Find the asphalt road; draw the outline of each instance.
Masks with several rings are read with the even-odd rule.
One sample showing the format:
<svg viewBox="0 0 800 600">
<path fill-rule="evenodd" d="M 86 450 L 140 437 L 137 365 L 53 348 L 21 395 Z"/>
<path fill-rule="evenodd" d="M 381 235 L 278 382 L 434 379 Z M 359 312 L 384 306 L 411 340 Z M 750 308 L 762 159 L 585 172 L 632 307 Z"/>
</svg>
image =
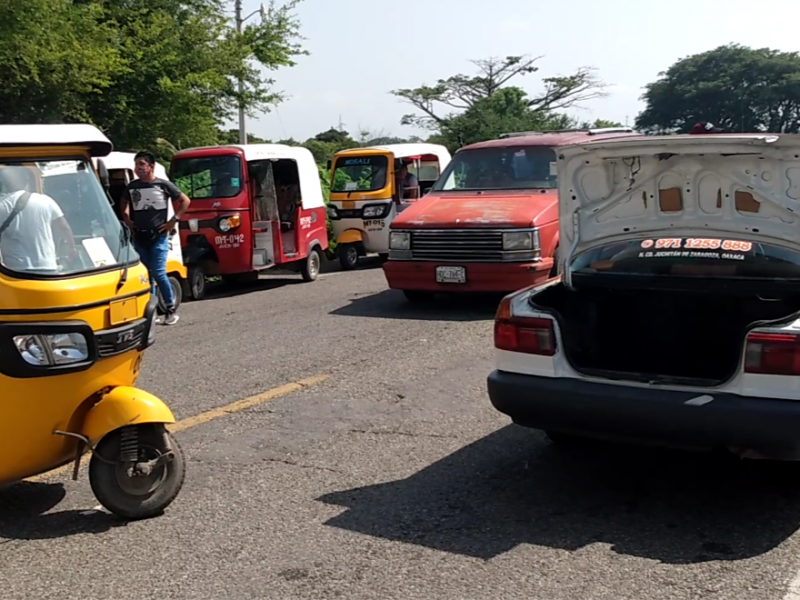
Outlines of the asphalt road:
<svg viewBox="0 0 800 600">
<path fill-rule="evenodd" d="M 272 278 L 257 287 L 183 305 L 178 326 L 160 329 L 157 345 L 149 351 L 140 385 L 168 400 L 187 427 L 177 435 L 189 459 L 184 491 L 163 517 L 125 525 L 96 507 L 85 476 L 73 483 L 64 474 L 0 491 L 0 598 L 23 599 L 384 599 L 696 600 L 795 600 L 790 584 L 800 567 L 800 487 L 795 483 L 799 471 L 740 464 L 714 457 L 595 445 L 567 450 L 550 445 L 539 433 L 512 426 L 489 406 L 484 379 L 492 367 L 492 302 L 450 301 L 428 309 L 409 308 L 400 294 L 387 291 L 380 269 L 332 274 L 306 285 L 293 276 Z M 318 376 L 320 382 L 241 410 L 192 419 L 197 414 L 299 380 Z"/>
</svg>

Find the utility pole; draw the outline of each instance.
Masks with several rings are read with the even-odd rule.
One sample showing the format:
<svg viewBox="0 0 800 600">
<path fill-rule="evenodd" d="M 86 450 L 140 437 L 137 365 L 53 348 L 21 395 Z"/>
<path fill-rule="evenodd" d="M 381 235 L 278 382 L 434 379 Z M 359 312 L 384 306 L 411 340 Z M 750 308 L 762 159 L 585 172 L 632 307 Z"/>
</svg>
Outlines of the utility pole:
<svg viewBox="0 0 800 600">
<path fill-rule="evenodd" d="M 244 80 L 240 77 L 238 81 L 238 92 L 240 96 L 239 109 L 239 140 L 240 144 L 247 144 L 246 120 L 243 97 L 245 89 Z M 266 9 L 263 3 L 260 6 L 259 10 L 255 11 L 246 17 L 242 18 L 242 0 L 235 0 L 235 24 L 237 33 L 241 35 L 244 22 L 257 14 L 261 15 L 262 21 L 266 19 Z"/>
<path fill-rule="evenodd" d="M 247 142 L 246 123 L 243 98 L 244 90 L 244 80 L 240 77 L 238 81 L 238 92 L 240 96 L 239 105 L 239 140 L 240 144 L 246 144 Z M 242 0 L 235 0 L 235 21 L 237 33 L 241 34 L 243 25 L 242 12 Z"/>
</svg>

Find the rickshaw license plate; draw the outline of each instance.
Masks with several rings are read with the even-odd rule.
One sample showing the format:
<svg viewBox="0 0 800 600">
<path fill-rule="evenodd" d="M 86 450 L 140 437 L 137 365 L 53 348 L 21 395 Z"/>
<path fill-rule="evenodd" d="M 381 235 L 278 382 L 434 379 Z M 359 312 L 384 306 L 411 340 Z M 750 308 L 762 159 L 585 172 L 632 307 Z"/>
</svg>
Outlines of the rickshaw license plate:
<svg viewBox="0 0 800 600">
<path fill-rule="evenodd" d="M 436 269 L 436 283 L 449 283 L 466 284 L 466 271 L 465 267 L 459 266 L 438 266 Z"/>
<path fill-rule="evenodd" d="M 110 324 L 113 326 L 129 322 L 137 319 L 139 313 L 138 309 L 137 298 L 130 298 L 128 299 L 120 300 L 110 303 Z"/>
</svg>

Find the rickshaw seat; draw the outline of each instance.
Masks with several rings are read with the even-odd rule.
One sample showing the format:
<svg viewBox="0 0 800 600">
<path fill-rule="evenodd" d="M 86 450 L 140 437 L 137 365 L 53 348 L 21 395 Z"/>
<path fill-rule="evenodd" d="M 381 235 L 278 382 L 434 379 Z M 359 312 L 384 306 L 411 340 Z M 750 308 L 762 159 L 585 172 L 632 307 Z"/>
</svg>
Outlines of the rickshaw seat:
<svg viewBox="0 0 800 600">
<path fill-rule="evenodd" d="M 282 232 L 290 231 L 294 229 L 294 224 L 290 222 L 286 221 L 281 221 L 280 223 L 280 227 Z"/>
</svg>

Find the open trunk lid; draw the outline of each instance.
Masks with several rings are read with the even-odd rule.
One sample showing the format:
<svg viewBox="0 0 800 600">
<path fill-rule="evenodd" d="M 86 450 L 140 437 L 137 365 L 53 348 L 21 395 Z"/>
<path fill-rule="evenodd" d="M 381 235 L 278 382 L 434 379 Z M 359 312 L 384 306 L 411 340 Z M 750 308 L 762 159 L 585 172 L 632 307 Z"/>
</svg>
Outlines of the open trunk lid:
<svg viewBox="0 0 800 600">
<path fill-rule="evenodd" d="M 638 136 L 567 145 L 558 148 L 560 236 L 559 261 L 565 285 L 571 287 L 571 263 L 578 254 L 602 245 L 629 240 L 688 239 L 704 238 L 772 244 L 800 251 L 800 135 L 756 134 L 724 134 L 699 136 Z"/>
</svg>

